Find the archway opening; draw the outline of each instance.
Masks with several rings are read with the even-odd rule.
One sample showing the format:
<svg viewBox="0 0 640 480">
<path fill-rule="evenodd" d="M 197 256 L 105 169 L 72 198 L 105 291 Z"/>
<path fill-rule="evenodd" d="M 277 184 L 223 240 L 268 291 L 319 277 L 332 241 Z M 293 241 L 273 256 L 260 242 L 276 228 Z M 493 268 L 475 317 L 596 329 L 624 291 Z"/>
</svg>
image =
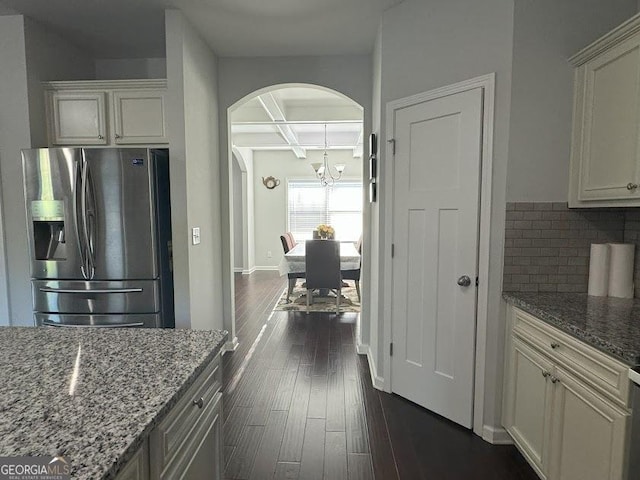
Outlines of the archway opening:
<svg viewBox="0 0 640 480">
<path fill-rule="evenodd" d="M 356 244 L 369 226 L 364 214 L 366 202 L 364 147 L 364 111 L 362 106 L 343 94 L 327 88 L 308 84 L 281 84 L 258 90 L 244 97 L 228 109 L 229 169 L 230 242 L 234 276 L 247 275 L 262 271 L 278 271 L 284 253 L 279 236 L 290 231 L 298 243 L 312 237 L 314 228 L 321 223 L 333 224 L 336 239 Z M 236 177 L 234 182 L 233 169 L 237 159 L 240 166 L 236 166 Z M 238 169 L 244 177 L 244 181 L 238 178 Z M 231 278 L 229 284 L 234 285 L 236 278 Z M 321 183 L 323 172 L 326 182 Z"/>
</svg>

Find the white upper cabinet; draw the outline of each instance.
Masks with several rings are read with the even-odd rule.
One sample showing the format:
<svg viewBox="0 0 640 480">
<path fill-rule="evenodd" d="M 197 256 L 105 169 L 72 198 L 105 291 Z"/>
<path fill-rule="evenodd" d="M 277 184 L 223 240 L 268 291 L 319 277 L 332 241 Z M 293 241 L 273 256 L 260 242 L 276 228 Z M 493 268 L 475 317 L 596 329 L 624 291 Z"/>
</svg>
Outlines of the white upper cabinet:
<svg viewBox="0 0 640 480">
<path fill-rule="evenodd" d="M 119 80 L 115 81 L 49 82 L 44 83 L 45 88 L 49 142 L 50 146 L 117 145 L 157 145 L 169 143 L 166 132 L 166 111 L 165 107 L 166 87 L 166 80 Z"/>
<path fill-rule="evenodd" d="M 165 92 L 157 89 L 147 89 L 145 90 L 128 90 L 116 91 L 112 92 L 114 119 L 114 140 L 116 144 L 130 144 L 163 143 L 167 142 L 165 127 Z"/>
<path fill-rule="evenodd" d="M 107 144 L 105 97 L 105 92 L 79 91 L 75 92 L 67 91 L 62 92 L 54 91 L 50 93 L 50 115 L 49 124 L 50 142 L 55 145 L 71 145 L 75 144 L 92 145 L 103 145 Z"/>
<path fill-rule="evenodd" d="M 636 16 L 569 59 L 575 68 L 574 117 L 571 161 L 569 207 L 640 206 L 640 16 Z"/>
</svg>

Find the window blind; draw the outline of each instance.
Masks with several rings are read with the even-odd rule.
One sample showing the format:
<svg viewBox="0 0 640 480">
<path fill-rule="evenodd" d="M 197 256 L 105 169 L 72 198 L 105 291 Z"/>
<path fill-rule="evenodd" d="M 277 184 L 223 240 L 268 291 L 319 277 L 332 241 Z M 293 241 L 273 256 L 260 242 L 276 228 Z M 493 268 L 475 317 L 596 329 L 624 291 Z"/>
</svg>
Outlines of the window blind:
<svg viewBox="0 0 640 480">
<path fill-rule="evenodd" d="M 329 224 L 336 230 L 336 239 L 342 241 L 357 241 L 362 232 L 362 202 L 363 188 L 361 183 L 357 182 L 342 181 L 338 182 L 332 187 L 324 187 L 316 180 L 289 180 L 288 185 L 288 203 L 287 208 L 288 230 L 292 232 L 297 241 L 311 239 L 313 230 L 320 224 Z"/>
</svg>

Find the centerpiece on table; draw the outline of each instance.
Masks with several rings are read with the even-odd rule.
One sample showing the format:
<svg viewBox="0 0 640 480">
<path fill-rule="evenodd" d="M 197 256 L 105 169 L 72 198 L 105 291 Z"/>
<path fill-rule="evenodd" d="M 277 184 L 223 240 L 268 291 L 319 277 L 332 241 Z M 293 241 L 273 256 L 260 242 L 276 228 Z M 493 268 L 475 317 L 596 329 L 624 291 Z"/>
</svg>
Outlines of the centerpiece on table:
<svg viewBox="0 0 640 480">
<path fill-rule="evenodd" d="M 318 235 L 320 239 L 334 239 L 335 237 L 335 232 L 334 228 L 329 225 L 321 224 L 317 226 L 317 229 Z"/>
</svg>

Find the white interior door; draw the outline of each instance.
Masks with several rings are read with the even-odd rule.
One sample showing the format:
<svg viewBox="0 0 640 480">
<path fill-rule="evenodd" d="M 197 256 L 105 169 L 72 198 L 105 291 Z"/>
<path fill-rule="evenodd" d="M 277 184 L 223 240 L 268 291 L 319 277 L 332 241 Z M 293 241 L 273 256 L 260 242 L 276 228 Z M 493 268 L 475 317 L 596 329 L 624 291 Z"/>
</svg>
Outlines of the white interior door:
<svg viewBox="0 0 640 480">
<path fill-rule="evenodd" d="M 393 276 L 392 323 L 393 350 L 392 363 L 392 391 L 468 428 L 472 426 L 476 298 L 482 129 L 482 88 L 477 88 L 397 109 L 394 113 L 393 134 L 395 139 L 394 176 Z"/>
</svg>

